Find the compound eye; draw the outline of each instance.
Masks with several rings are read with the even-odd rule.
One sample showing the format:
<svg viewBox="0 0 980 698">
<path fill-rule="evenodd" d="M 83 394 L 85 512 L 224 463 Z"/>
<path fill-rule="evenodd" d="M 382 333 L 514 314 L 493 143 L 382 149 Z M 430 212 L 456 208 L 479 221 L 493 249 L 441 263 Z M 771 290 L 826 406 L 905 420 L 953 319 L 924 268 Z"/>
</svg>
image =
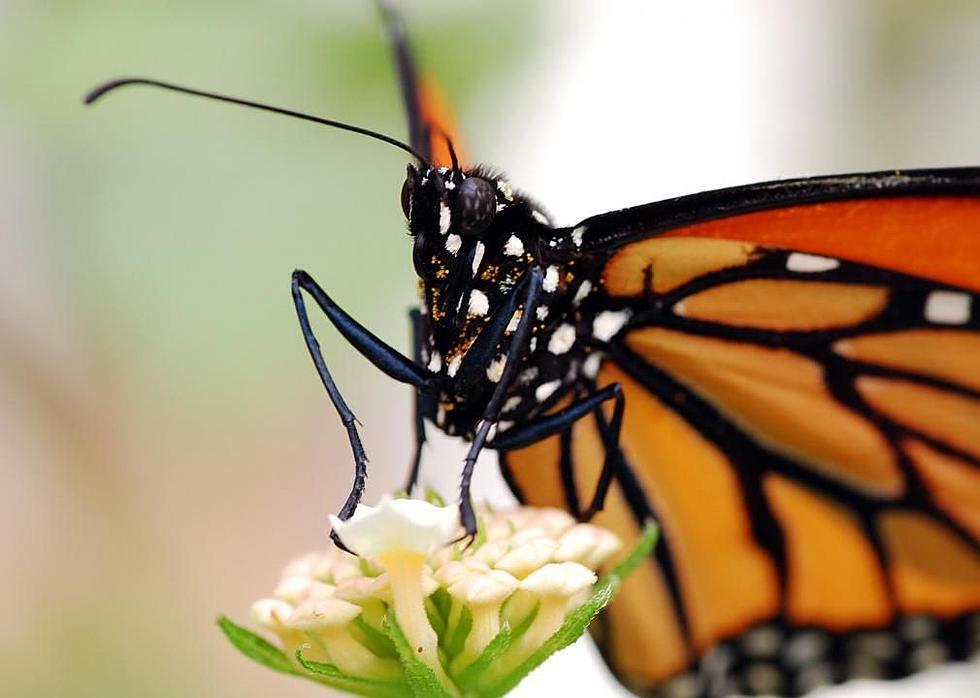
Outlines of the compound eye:
<svg viewBox="0 0 980 698">
<path fill-rule="evenodd" d="M 461 234 L 476 235 L 485 231 L 492 224 L 496 210 L 496 196 L 493 186 L 487 181 L 478 177 L 471 177 L 466 179 L 458 186 L 453 204 L 453 220 Z"/>
<path fill-rule="evenodd" d="M 410 220 L 411 206 L 411 200 L 414 189 L 414 179 L 410 174 L 403 183 L 400 196 L 401 200 L 401 206 L 406 219 Z"/>
</svg>

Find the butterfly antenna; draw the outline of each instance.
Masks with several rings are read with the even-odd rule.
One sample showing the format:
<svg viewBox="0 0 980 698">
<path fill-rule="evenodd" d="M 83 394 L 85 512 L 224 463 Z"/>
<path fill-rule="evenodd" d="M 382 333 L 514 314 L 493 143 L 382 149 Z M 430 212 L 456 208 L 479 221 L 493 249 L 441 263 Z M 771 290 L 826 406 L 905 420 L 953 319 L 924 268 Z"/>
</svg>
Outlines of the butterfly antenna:
<svg viewBox="0 0 980 698">
<path fill-rule="evenodd" d="M 454 172 L 459 172 L 459 163 L 458 158 L 451 139 L 447 134 L 443 133 L 449 152 L 451 160 L 451 165 Z"/>
<path fill-rule="evenodd" d="M 132 85 L 145 85 L 186 94 L 239 105 L 288 116 L 360 134 L 392 145 L 412 155 L 426 168 L 431 166 L 428 159 L 411 146 L 387 135 L 358 126 L 253 101 L 191 88 L 146 78 L 121 78 L 101 84 L 86 94 L 83 100 L 85 104 L 91 104 L 110 92 L 122 87 Z"/>
</svg>

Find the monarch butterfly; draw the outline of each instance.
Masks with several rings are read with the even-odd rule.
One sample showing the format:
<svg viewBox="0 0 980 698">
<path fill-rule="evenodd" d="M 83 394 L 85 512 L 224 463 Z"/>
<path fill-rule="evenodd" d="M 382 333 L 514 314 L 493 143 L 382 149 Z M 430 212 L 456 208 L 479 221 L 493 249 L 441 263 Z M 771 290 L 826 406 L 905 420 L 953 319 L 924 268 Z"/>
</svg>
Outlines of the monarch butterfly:
<svg viewBox="0 0 980 698">
<path fill-rule="evenodd" d="M 461 521 L 470 534 L 476 530 L 468 492 L 476 456 L 484 446 L 500 451 L 502 473 L 519 499 L 562 507 L 630 536 L 647 517 L 660 521 L 666 541 L 625 586 L 595 630 L 600 649 L 619 679 L 638 693 L 676 698 L 771 693 L 795 695 L 853 677 L 897 678 L 942 661 L 965 658 L 980 647 L 980 232 L 980 168 L 863 174 L 772 182 L 700 194 L 594 216 L 570 227 L 555 227 L 537 205 L 488 168 L 460 166 L 445 112 L 416 75 L 399 18 L 384 7 L 409 118 L 409 144 L 363 128 L 251 102 L 144 79 L 115 80 L 90 93 L 88 102 L 123 84 L 143 83 L 274 111 L 366 134 L 412 154 L 401 196 L 423 303 L 413 317 L 416 353 L 411 360 L 387 346 L 338 307 L 308 273 L 295 272 L 291 289 L 303 335 L 322 381 L 347 428 L 356 464 L 355 482 L 340 517 L 351 515 L 365 483 L 366 459 L 355 421 L 328 370 L 310 326 L 303 293 L 309 294 L 343 335 L 384 373 L 417 389 L 417 447 L 406 489 L 416 484 L 425 420 L 471 441 L 461 480 Z"/>
</svg>

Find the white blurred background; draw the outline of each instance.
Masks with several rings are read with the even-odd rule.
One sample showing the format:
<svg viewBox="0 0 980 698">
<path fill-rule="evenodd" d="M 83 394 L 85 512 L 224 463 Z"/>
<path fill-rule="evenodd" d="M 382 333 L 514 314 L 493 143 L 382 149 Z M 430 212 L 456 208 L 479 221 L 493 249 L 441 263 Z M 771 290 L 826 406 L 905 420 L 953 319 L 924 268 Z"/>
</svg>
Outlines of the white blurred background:
<svg viewBox="0 0 980 698">
<path fill-rule="evenodd" d="M 408 349 L 405 312 L 414 299 L 414 280 L 397 197 L 404 171 L 400 153 L 363 139 L 242 110 L 135 89 L 86 111 L 78 103 L 82 91 L 108 76 L 143 73 L 324 114 L 403 136 L 404 126 L 385 42 L 371 4 L 360 0 L 0 1 L 0 531 L 0 589 L 7 629 L 0 638 L 0 674 L 5 694 L 16 696 L 315 696 L 323 690 L 272 674 L 235 655 L 212 624 L 219 612 L 244 620 L 251 600 L 268 593 L 287 558 L 325 543 L 325 516 L 341 503 L 351 474 L 346 444 L 303 349 L 286 288 L 295 266 L 308 268 L 346 309 L 395 345 Z M 456 104 L 472 157 L 500 166 L 565 224 L 608 209 L 721 186 L 795 175 L 980 163 L 980 5 L 969 0 L 630 2 L 403 2 L 421 62 L 440 77 Z M 321 340 L 341 385 L 362 421 L 373 468 L 368 500 L 400 484 L 410 448 L 410 393 L 380 376 L 320 323 Z M 613 695 L 587 646 L 575 647 L 530 678 L 519 694 Z M 977 667 L 959 666 L 890 686 L 837 689 L 836 696 L 974 696 L 980 694 Z M 457 444 L 441 438 L 427 452 L 426 480 L 451 493 L 460 461 Z M 503 497 L 491 462 L 484 462 L 478 487 Z"/>
</svg>

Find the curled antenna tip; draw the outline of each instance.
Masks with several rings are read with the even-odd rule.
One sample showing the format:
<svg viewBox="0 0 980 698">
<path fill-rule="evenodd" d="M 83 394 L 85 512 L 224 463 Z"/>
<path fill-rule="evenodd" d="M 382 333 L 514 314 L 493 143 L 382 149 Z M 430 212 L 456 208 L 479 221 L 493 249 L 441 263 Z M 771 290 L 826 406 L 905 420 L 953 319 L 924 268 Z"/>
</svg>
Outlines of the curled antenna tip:
<svg viewBox="0 0 980 698">
<path fill-rule="evenodd" d="M 85 94 L 83 98 L 83 103 L 89 105 L 93 103 L 109 92 L 114 90 L 119 87 L 130 84 L 147 82 L 146 80 L 138 78 L 118 78 L 98 85 Z"/>
</svg>

